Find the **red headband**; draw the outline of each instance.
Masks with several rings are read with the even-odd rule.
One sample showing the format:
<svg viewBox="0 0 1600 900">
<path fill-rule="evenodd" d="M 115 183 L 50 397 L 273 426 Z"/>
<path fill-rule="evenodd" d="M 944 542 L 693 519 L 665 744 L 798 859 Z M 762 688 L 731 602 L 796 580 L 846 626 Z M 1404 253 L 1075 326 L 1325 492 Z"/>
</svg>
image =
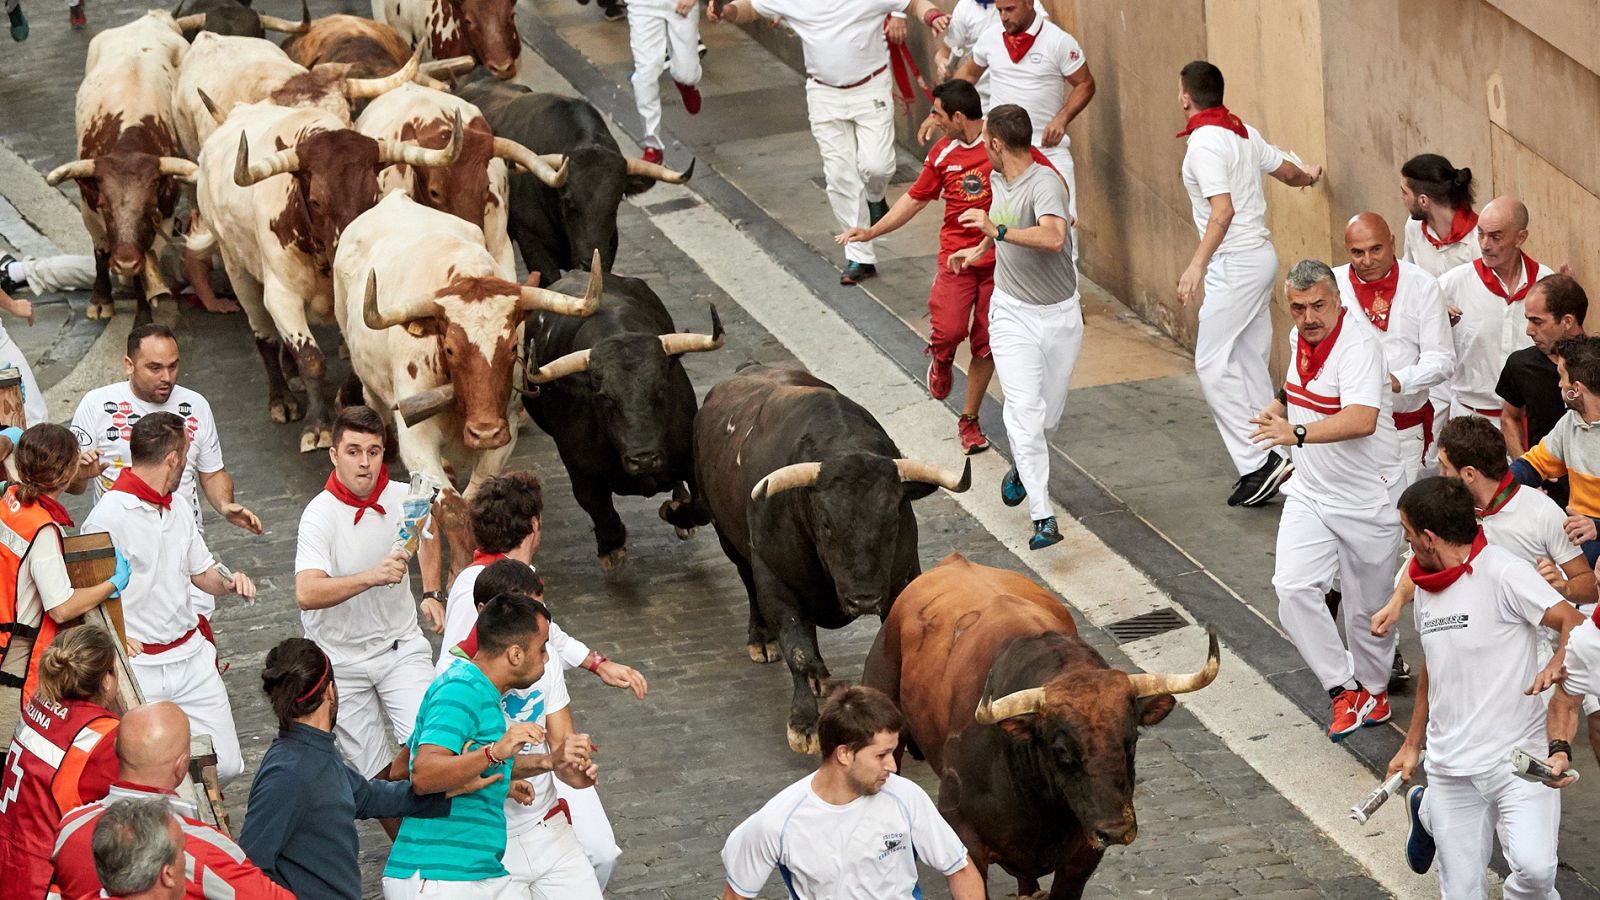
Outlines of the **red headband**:
<svg viewBox="0 0 1600 900">
<path fill-rule="evenodd" d="M 312 688 L 302 695 L 293 701 L 297 704 L 305 701 L 317 693 L 325 687 L 328 679 L 330 666 L 328 657 L 324 654 L 324 670 Z"/>
</svg>

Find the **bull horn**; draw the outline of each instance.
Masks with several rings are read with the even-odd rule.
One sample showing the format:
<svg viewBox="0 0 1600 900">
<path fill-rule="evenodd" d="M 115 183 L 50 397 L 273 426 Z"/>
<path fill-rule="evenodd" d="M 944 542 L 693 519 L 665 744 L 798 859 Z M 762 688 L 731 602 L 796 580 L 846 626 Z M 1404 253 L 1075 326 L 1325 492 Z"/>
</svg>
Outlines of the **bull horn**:
<svg viewBox="0 0 1600 900">
<path fill-rule="evenodd" d="M 1024 689 L 1004 696 L 997 700 L 983 699 L 974 712 L 974 719 L 978 724 L 992 725 L 1004 720 L 1018 716 L 1038 713 L 1045 701 L 1045 689 L 1041 687 Z"/>
<path fill-rule="evenodd" d="M 95 160 L 79 160 L 65 164 L 51 171 L 46 177 L 47 184 L 54 186 L 67 179 L 91 178 L 95 176 Z"/>
<path fill-rule="evenodd" d="M 961 493 L 969 489 L 971 482 L 971 459 L 967 460 L 962 472 L 958 475 L 931 462 L 912 459 L 896 459 L 896 465 L 901 482 L 918 482 L 936 485 L 954 493 Z"/>
<path fill-rule="evenodd" d="M 584 317 L 592 315 L 598 307 L 603 291 L 603 275 L 599 251 L 595 249 L 584 296 L 579 298 L 548 289 L 527 285 L 520 286 L 519 309 L 528 312 L 544 310 L 565 316 Z"/>
<path fill-rule="evenodd" d="M 175 17 L 175 23 L 180 31 L 197 30 L 204 29 L 206 18 L 206 13 L 200 13 L 179 17 Z"/>
<path fill-rule="evenodd" d="M 591 351 L 586 349 L 568 353 L 525 375 L 525 381 L 529 384 L 544 384 L 565 376 L 588 370 Z"/>
<path fill-rule="evenodd" d="M 461 150 L 464 138 L 462 115 L 457 111 L 453 116 L 451 137 L 447 147 L 440 149 L 432 149 L 413 143 L 385 139 L 378 141 L 380 161 L 385 164 L 406 164 L 418 167 L 441 167 L 450 165 L 455 162 Z"/>
<path fill-rule="evenodd" d="M 407 325 L 414 321 L 434 316 L 435 306 L 431 298 L 417 301 L 396 312 L 384 314 L 379 311 L 376 272 L 369 270 L 362 310 L 362 321 L 370 330 L 379 331 L 392 327 Z"/>
<path fill-rule="evenodd" d="M 225 122 L 226 116 L 216 105 L 214 101 L 201 89 L 196 88 L 196 92 L 201 102 L 208 113 L 215 121 L 219 125 Z"/>
<path fill-rule="evenodd" d="M 471 55 L 466 55 L 431 61 L 421 64 L 420 69 L 421 74 L 436 78 L 453 78 L 467 73 L 476 67 L 476 62 Z"/>
<path fill-rule="evenodd" d="M 694 168 L 693 160 L 688 169 L 681 173 L 659 164 L 651 163 L 638 158 L 627 157 L 627 173 L 631 175 L 648 177 L 658 181 L 674 184 L 683 184 L 691 178 Z"/>
<path fill-rule="evenodd" d="M 1217 676 L 1220 666 L 1220 659 L 1218 635 L 1214 627 L 1208 625 L 1207 630 L 1209 641 L 1207 661 L 1200 671 L 1184 675 L 1141 673 L 1128 675 L 1136 697 L 1145 698 L 1165 694 L 1179 694 L 1197 691 L 1209 685 Z"/>
<path fill-rule="evenodd" d="M 784 466 L 770 473 L 759 481 L 751 491 L 751 500 L 761 501 L 790 489 L 815 485 L 820 474 L 821 462 L 806 462 Z"/>
<path fill-rule="evenodd" d="M 717 350 L 725 344 L 725 335 L 715 306 L 711 303 L 712 334 L 708 335 L 697 333 L 682 333 L 664 334 L 659 336 L 664 353 L 670 356 L 693 352 L 704 352 Z"/>
<path fill-rule="evenodd" d="M 455 390 L 453 384 L 447 383 L 442 385 L 405 398 L 395 405 L 395 410 L 406 426 L 412 427 L 447 410 L 453 405 L 455 398 Z"/>
<path fill-rule="evenodd" d="M 264 29 L 293 34 L 305 34 L 310 30 L 311 16 L 309 11 L 308 0 L 302 0 L 302 18 L 299 22 L 295 22 L 277 17 L 265 15 L 259 15 L 259 21 Z"/>
<path fill-rule="evenodd" d="M 390 75 L 373 78 L 345 78 L 344 92 L 348 99 L 370 99 L 396 89 L 413 80 L 420 68 L 423 46 L 419 45 L 412 55 L 402 67 Z"/>
<path fill-rule="evenodd" d="M 296 172 L 299 167 L 298 153 L 292 148 L 279 151 L 253 163 L 249 163 L 249 151 L 246 133 L 241 132 L 239 146 L 234 175 L 235 185 L 242 187 L 249 187 L 267 178 L 280 174 Z"/>
<path fill-rule="evenodd" d="M 173 177 L 190 184 L 196 183 L 198 167 L 193 161 L 176 157 L 159 157 L 159 171 L 161 175 Z"/>
<path fill-rule="evenodd" d="M 534 153 L 522 144 L 503 137 L 494 137 L 492 147 L 493 156 L 509 161 L 538 177 L 541 182 L 550 187 L 561 187 L 567 180 L 567 165 L 565 156 L 558 156 L 559 162 L 553 166 L 547 162 L 545 157 Z"/>
</svg>

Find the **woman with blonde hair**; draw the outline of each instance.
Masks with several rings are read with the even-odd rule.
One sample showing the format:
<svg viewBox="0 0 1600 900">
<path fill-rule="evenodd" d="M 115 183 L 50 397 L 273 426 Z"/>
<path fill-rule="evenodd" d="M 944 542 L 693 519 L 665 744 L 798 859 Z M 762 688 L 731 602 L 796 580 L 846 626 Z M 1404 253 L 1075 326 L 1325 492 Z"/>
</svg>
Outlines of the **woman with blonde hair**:
<svg viewBox="0 0 1600 900">
<path fill-rule="evenodd" d="M 0 898 L 45 898 L 53 875 L 52 850 L 63 814 L 77 807 L 104 798 L 119 771 L 114 739 L 118 725 L 118 688 L 116 640 L 102 628 L 85 625 L 61 631 L 39 658 L 38 691 L 28 700 L 0 777 Z"/>
</svg>

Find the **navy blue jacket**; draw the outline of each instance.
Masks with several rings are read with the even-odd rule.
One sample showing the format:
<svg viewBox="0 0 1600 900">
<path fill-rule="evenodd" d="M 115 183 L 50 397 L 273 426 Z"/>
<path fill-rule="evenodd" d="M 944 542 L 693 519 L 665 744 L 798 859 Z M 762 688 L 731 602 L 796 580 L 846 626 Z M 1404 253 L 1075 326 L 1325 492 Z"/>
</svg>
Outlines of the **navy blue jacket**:
<svg viewBox="0 0 1600 900">
<path fill-rule="evenodd" d="M 265 754 L 250 790 L 249 803 L 239 842 L 246 854 L 264 873 L 303 900 L 361 900 L 362 878 L 358 860 L 359 844 L 354 819 L 401 817 L 441 817 L 449 814 L 450 800 L 442 794 L 415 796 L 409 781 L 366 780 L 348 766 L 337 751 L 334 734 L 298 722 L 280 733 Z"/>
</svg>

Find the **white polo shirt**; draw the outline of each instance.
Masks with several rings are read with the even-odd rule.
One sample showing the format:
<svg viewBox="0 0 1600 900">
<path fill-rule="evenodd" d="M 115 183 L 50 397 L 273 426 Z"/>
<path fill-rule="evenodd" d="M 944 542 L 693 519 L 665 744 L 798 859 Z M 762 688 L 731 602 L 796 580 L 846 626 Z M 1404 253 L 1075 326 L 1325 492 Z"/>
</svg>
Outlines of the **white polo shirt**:
<svg viewBox="0 0 1600 900">
<path fill-rule="evenodd" d="M 884 28 L 886 15 L 908 9 L 910 0 L 752 0 L 752 7 L 757 14 L 767 18 L 779 17 L 801 39 L 807 76 L 828 86 L 841 87 L 858 83 L 889 64 L 889 53 Z"/>
<path fill-rule="evenodd" d="M 1475 410 L 1500 410 L 1503 402 L 1495 390 L 1509 353 L 1533 345 L 1526 333 L 1525 299 L 1509 303 L 1487 287 L 1475 264 L 1464 264 L 1448 271 L 1438 280 L 1445 302 L 1461 311 L 1460 319 L 1451 330 L 1458 365 L 1449 383 L 1458 402 Z M 1555 273 L 1546 266 L 1535 262 L 1535 276 L 1528 280 L 1524 266 L 1519 266 L 1517 282 L 1505 292 L 1512 296 L 1526 284 Z M 1500 279 L 1491 269 L 1486 277 Z"/>
<path fill-rule="evenodd" d="M 441 651 L 436 666 L 436 676 L 441 673 L 454 661 L 449 651 L 458 645 L 471 634 L 478 617 L 473 595 L 476 579 L 486 566 L 476 563 L 462 570 L 449 590 L 446 607 L 445 625 L 441 642 Z M 578 668 L 589 655 L 590 647 L 563 631 L 553 620 L 549 624 L 549 653 L 552 658 L 558 658 L 569 668 Z"/>
<path fill-rule="evenodd" d="M 1036 36 L 1033 43 L 1018 62 L 1013 62 L 1005 44 L 1003 27 L 997 25 L 982 31 L 973 47 L 972 60 L 986 69 L 990 77 L 990 97 L 994 106 L 1013 104 L 1020 106 L 1028 113 L 1033 129 L 1033 143 L 1042 147 L 1042 136 L 1046 126 L 1060 111 L 1067 95 L 1064 79 L 1086 65 L 1083 50 L 1075 38 L 1044 17 L 1036 15 L 1027 32 Z M 1067 150 L 1070 145 L 1070 139 L 1064 135 L 1060 147 Z"/>
<path fill-rule="evenodd" d="M 1287 417 L 1293 425 L 1308 425 L 1326 419 L 1348 406 L 1368 406 L 1379 410 L 1376 431 L 1369 436 L 1331 443 L 1309 443 L 1292 451 L 1295 464 L 1294 477 L 1284 484 L 1283 493 L 1306 501 L 1346 509 L 1392 508 L 1391 490 L 1401 475 L 1395 464 L 1399 455 L 1397 434 L 1393 425 L 1387 368 L 1382 349 L 1370 329 L 1363 329 L 1347 309 L 1337 335 L 1324 338 L 1335 342 L 1322 367 L 1308 383 L 1302 385 L 1295 359 L 1299 331 L 1292 328 L 1289 337 L 1291 361 L 1286 379 Z"/>
<path fill-rule="evenodd" d="M 1404 259 L 1418 266 L 1436 278 L 1440 278 L 1447 272 L 1461 265 L 1481 258 L 1477 227 L 1472 228 L 1460 241 L 1436 248 L 1422 233 L 1423 221 L 1408 218 L 1403 229 L 1404 245 Z"/>
<path fill-rule="evenodd" d="M 950 14 L 950 22 L 943 36 L 944 41 L 954 55 L 963 56 L 970 55 L 978 39 L 992 27 L 1001 28 L 997 11 L 992 2 L 987 6 L 980 5 L 976 0 L 959 0 Z M 975 83 L 986 115 L 991 103 L 991 73 L 986 68 Z M 1040 3 L 1034 2 L 1035 17 L 1048 18 L 1048 13 Z"/>
<path fill-rule="evenodd" d="M 301 516 L 297 537 L 295 572 L 318 570 L 337 578 L 369 571 L 390 553 L 404 516 L 403 506 L 408 490 L 407 483 L 389 481 L 378 501 L 384 512 L 365 507 L 359 523 L 354 522 L 356 510 L 325 490 L 312 499 Z M 305 634 L 327 653 L 333 665 L 353 664 L 391 649 L 396 642 L 422 636 L 408 574 L 395 584 L 370 588 L 335 606 L 301 611 L 300 615 Z"/>
<path fill-rule="evenodd" d="M 1479 519 L 1486 537 L 1490 543 L 1508 550 L 1518 558 L 1531 564 L 1539 557 L 1547 557 L 1560 566 L 1582 555 L 1581 548 L 1573 544 L 1563 528 L 1567 515 L 1557 504 L 1541 491 L 1518 486 L 1513 495 L 1499 511 Z"/>
<path fill-rule="evenodd" d="M 188 597 L 192 577 L 211 569 L 215 561 L 197 530 L 193 511 L 185 495 L 173 493 L 170 510 L 164 511 L 125 492 L 109 491 L 98 501 L 80 528 L 80 534 L 106 532 L 131 566 L 129 585 L 121 593 L 125 626 L 128 637 L 145 644 L 168 644 L 197 627 L 198 617 Z M 201 640 L 191 640 L 163 655 L 163 661 L 176 661 L 197 653 Z"/>
<path fill-rule="evenodd" d="M 1356 296 L 1353 281 L 1356 277 L 1349 263 L 1333 269 L 1342 300 L 1351 320 L 1367 329 L 1381 341 L 1388 372 L 1400 383 L 1400 393 L 1391 393 L 1393 409 L 1398 412 L 1413 412 L 1429 402 L 1429 389 L 1445 382 L 1454 370 L 1455 357 L 1448 318 L 1437 280 L 1413 264 L 1398 259 L 1399 274 L 1394 295 L 1383 310 L 1375 302 L 1373 314 L 1366 313 Z M 1387 328 L 1381 331 L 1373 321 L 1373 316 L 1386 316 Z"/>
<path fill-rule="evenodd" d="M 1253 126 L 1246 125 L 1247 137 L 1243 138 L 1223 126 L 1204 125 L 1187 135 L 1187 146 L 1182 167 L 1182 178 L 1191 203 L 1193 220 L 1200 236 L 1204 237 L 1211 212 L 1209 198 L 1229 194 L 1235 214 L 1216 253 L 1221 254 L 1251 250 L 1268 242 L 1270 235 L 1266 222 L 1267 209 L 1261 180 L 1263 175 L 1275 171 L 1288 157 L 1285 152 L 1265 141 Z"/>
<path fill-rule="evenodd" d="M 1541 760 L 1546 754 L 1545 699 L 1524 694 L 1539 670 L 1540 623 L 1547 609 L 1565 601 L 1532 566 L 1501 546 L 1489 544 L 1471 561 L 1471 570 L 1439 594 L 1417 588 L 1413 619 L 1423 647 L 1429 677 L 1426 772 L 1431 776 L 1472 776 L 1507 766 L 1510 749 L 1520 747 Z"/>
<path fill-rule="evenodd" d="M 927 795 L 917 784 L 892 773 L 879 793 L 863 796 L 841 807 L 825 802 L 812 791 L 813 772 L 783 790 L 731 833 L 721 853 L 729 885 L 742 897 L 755 898 L 776 867 L 782 869 L 797 900 L 878 900 L 919 896 L 916 859 L 949 877 L 969 863 L 966 848 Z"/>
<path fill-rule="evenodd" d="M 165 404 L 154 404 L 141 400 L 132 391 L 129 382 L 125 381 L 90 390 L 81 400 L 72 419 L 71 428 L 82 449 L 97 449 L 109 466 L 101 476 L 93 481 L 94 500 L 98 501 L 111 487 L 123 469 L 132 464 L 129 443 L 132 426 L 142 417 L 154 412 L 168 412 L 183 418 L 191 441 L 183 474 L 175 493 L 186 496 L 198 519 L 200 507 L 197 473 L 209 474 L 223 469 L 224 465 L 214 416 L 207 400 L 200 394 L 181 385 L 175 385 Z"/>
</svg>

